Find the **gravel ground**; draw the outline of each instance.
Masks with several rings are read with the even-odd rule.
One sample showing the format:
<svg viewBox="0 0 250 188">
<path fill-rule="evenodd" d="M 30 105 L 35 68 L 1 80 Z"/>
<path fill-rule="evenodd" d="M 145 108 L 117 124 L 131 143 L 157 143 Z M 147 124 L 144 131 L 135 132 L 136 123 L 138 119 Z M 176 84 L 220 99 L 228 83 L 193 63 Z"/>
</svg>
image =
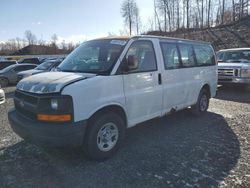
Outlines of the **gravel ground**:
<svg viewBox="0 0 250 188">
<path fill-rule="evenodd" d="M 6 88 L 7 102 L 0 106 L 0 186 L 5 188 L 12 187 L 96 187 L 173 187 L 250 187 L 250 93 L 239 89 L 227 88 L 219 88 L 218 93 L 216 98 L 211 100 L 209 111 L 206 115 L 197 118 L 191 115 L 188 109 L 166 117 L 152 120 L 144 123 L 128 130 L 127 136 L 124 145 L 114 157 L 104 162 L 96 162 L 86 160 L 83 153 L 79 149 L 63 150 L 44 150 L 25 142 L 12 132 L 9 126 L 7 118 L 7 112 L 13 105 L 12 99 L 14 87 Z"/>
</svg>

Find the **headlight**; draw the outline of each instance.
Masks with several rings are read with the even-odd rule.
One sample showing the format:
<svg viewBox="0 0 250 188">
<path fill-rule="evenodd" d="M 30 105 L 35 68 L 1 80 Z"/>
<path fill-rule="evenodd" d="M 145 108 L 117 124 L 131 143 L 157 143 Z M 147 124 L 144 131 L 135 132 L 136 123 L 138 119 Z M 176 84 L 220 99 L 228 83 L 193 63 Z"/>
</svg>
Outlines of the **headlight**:
<svg viewBox="0 0 250 188">
<path fill-rule="evenodd" d="M 39 99 L 38 110 L 37 115 L 37 119 L 41 121 L 54 121 L 52 122 L 72 121 L 73 119 L 73 103 L 72 98 L 71 96 L 67 96 L 61 95 L 63 96 L 54 96 L 42 98 Z"/>
<path fill-rule="evenodd" d="M 242 69 L 241 72 L 241 77 L 250 77 L 250 69 Z"/>
</svg>

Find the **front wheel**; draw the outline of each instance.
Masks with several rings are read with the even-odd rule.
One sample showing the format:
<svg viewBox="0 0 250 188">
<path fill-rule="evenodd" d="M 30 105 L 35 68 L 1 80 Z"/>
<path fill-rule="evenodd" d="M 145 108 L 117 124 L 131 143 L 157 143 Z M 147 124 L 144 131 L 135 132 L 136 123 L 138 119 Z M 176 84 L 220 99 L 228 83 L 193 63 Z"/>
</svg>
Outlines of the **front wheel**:
<svg viewBox="0 0 250 188">
<path fill-rule="evenodd" d="M 125 132 L 125 123 L 123 119 L 118 115 L 114 113 L 104 113 L 106 114 L 102 114 L 98 115 L 91 120 L 88 126 L 84 143 L 84 151 L 88 158 L 96 160 L 102 160 L 106 159 L 110 157 L 118 150 L 121 143 L 124 138 Z"/>
<path fill-rule="evenodd" d="M 199 116 L 205 113 L 207 110 L 209 106 L 209 94 L 207 90 L 206 89 L 202 89 L 200 92 L 197 102 L 195 105 L 191 106 L 192 113 L 197 116 Z"/>
</svg>

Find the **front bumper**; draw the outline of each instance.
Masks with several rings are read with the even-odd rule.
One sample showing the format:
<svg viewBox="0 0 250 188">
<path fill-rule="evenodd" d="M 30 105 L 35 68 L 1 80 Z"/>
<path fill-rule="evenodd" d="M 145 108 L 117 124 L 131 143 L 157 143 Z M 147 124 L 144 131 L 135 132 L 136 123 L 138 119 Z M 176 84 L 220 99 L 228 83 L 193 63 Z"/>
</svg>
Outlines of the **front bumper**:
<svg viewBox="0 0 250 188">
<path fill-rule="evenodd" d="M 81 146 L 83 143 L 84 136 L 87 124 L 87 121 L 82 121 L 74 123 L 68 123 L 58 124 L 45 122 L 41 122 L 34 120 L 29 119 L 20 114 L 14 109 L 9 111 L 8 116 L 9 122 L 14 132 L 27 141 L 35 144 L 40 146 L 53 147 L 74 147 Z"/>
<path fill-rule="evenodd" d="M 218 80 L 218 84 L 246 84 L 246 85 L 250 84 L 250 78 L 233 77 L 220 77 L 219 75 Z"/>
</svg>

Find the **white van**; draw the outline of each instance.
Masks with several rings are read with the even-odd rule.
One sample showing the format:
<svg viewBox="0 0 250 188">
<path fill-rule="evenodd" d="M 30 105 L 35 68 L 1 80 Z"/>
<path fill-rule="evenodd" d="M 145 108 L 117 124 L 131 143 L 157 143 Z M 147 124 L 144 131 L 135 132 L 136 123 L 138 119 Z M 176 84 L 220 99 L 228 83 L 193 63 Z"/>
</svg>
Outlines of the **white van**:
<svg viewBox="0 0 250 188">
<path fill-rule="evenodd" d="M 232 49 L 227 49 L 221 50 L 217 53 L 218 65 L 218 84 L 225 85 L 240 85 L 246 88 L 246 89 L 250 89 L 250 48 L 236 48 Z"/>
<path fill-rule="evenodd" d="M 214 50 L 209 43 L 170 38 L 147 36 L 138 36 L 130 38 L 110 38 L 98 39 L 85 42 L 72 52 L 58 67 L 58 72 L 43 73 L 23 79 L 18 83 L 14 98 L 15 108 L 9 112 L 9 121 L 14 131 L 23 138 L 39 145 L 54 146 L 82 146 L 89 158 L 96 159 L 104 159 L 113 154 L 118 148 L 124 137 L 126 129 L 153 118 L 163 116 L 171 112 L 191 107 L 194 114 L 200 115 L 207 111 L 210 98 L 215 96 L 217 85 L 217 68 Z"/>
</svg>

